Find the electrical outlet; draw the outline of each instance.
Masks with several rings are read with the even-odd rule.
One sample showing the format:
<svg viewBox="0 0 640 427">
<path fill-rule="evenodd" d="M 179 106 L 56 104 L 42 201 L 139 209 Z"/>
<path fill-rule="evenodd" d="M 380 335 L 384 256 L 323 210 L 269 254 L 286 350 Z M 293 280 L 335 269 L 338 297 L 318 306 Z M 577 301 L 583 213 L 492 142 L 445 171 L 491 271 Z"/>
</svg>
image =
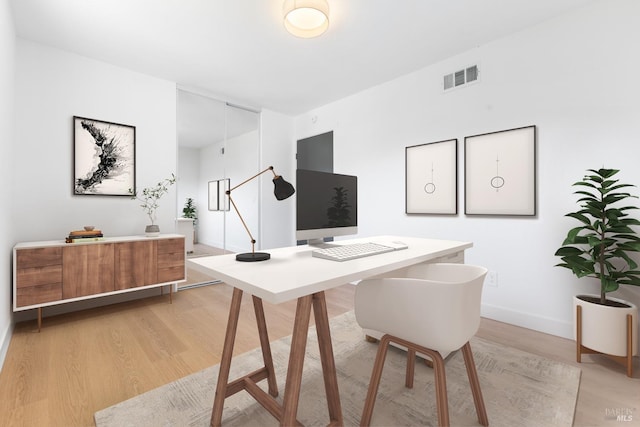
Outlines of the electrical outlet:
<svg viewBox="0 0 640 427">
<path fill-rule="evenodd" d="M 487 286 L 492 287 L 498 287 L 498 276 L 497 272 L 493 271 L 489 271 L 486 276 L 486 280 L 485 282 Z"/>
</svg>

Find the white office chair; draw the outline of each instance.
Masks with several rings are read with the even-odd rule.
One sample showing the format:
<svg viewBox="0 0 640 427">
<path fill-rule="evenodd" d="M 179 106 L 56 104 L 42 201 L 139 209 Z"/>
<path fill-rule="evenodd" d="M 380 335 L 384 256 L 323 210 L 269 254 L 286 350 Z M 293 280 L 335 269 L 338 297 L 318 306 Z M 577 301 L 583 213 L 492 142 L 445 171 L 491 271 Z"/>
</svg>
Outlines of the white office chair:
<svg viewBox="0 0 640 427">
<path fill-rule="evenodd" d="M 378 331 L 385 334 L 381 338 L 362 415 L 361 426 L 370 424 L 387 350 L 390 342 L 408 348 L 407 367 L 405 385 L 409 388 L 413 387 L 416 352 L 431 358 L 434 370 L 438 421 L 441 426 L 449 426 L 449 415 L 444 360 L 440 354 L 462 349 L 479 423 L 488 427 L 488 419 L 469 342 L 479 328 L 481 291 L 487 270 L 482 267 L 463 264 L 420 264 L 403 270 L 402 277 L 363 280 L 357 285 L 355 295 L 355 313 L 357 321 L 362 328 Z"/>
</svg>

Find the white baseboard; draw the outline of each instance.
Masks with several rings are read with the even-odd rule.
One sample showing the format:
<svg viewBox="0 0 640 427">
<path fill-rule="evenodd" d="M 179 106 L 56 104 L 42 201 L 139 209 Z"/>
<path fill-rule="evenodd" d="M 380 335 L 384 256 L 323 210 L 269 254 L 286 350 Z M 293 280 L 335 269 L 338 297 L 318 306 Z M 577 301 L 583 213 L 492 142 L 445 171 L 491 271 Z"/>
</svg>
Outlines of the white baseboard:
<svg viewBox="0 0 640 427">
<path fill-rule="evenodd" d="M 0 342 L 0 372 L 2 370 L 4 363 L 8 350 L 12 336 L 14 325 L 13 321 L 9 323 L 7 328 L 4 332 L 2 338 Z"/>
<path fill-rule="evenodd" d="M 573 339 L 573 324 L 570 322 L 566 322 L 556 319 L 547 318 L 533 314 L 520 312 L 501 307 L 482 304 L 481 311 L 482 317 L 514 325 L 568 339 Z"/>
</svg>

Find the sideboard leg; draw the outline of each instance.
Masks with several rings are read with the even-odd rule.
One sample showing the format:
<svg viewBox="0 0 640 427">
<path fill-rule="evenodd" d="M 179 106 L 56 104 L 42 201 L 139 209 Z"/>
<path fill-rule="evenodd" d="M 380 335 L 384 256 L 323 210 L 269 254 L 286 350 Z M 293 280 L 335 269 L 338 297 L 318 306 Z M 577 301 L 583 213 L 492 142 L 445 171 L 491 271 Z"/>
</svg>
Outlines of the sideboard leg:
<svg viewBox="0 0 640 427">
<path fill-rule="evenodd" d="M 38 332 L 41 332 L 42 320 L 42 307 L 39 307 L 38 310 Z"/>
</svg>

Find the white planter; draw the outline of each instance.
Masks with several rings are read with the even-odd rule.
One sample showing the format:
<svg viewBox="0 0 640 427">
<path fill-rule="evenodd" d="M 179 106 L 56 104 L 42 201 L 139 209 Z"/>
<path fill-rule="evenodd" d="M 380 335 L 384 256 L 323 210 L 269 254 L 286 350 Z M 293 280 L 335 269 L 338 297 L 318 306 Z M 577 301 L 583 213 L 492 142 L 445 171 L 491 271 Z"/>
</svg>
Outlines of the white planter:
<svg viewBox="0 0 640 427">
<path fill-rule="evenodd" d="M 609 297 L 607 299 L 619 302 L 627 305 L 630 307 L 616 307 L 606 306 L 585 301 L 575 296 L 573 297 L 574 313 L 577 313 L 577 305 L 581 306 L 582 335 L 581 340 L 581 345 L 595 351 L 613 356 L 626 357 L 628 353 L 627 342 L 627 315 L 631 313 L 632 319 L 631 323 L 632 329 L 632 355 L 638 355 L 637 337 L 638 339 L 637 323 L 638 309 L 636 305 L 625 300 Z M 577 321 L 574 328 L 574 336 L 577 341 Z M 598 298 L 598 295 L 582 295 Z"/>
</svg>

